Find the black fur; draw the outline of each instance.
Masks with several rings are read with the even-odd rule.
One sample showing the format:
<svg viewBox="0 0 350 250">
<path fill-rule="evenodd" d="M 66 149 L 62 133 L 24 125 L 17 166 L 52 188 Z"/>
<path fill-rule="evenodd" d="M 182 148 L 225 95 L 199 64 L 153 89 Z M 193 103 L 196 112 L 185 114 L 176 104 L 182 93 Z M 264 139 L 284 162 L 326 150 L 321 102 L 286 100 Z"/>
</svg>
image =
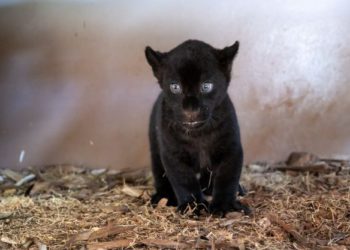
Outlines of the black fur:
<svg viewBox="0 0 350 250">
<path fill-rule="evenodd" d="M 156 193 L 152 197 L 151 203 L 156 205 L 161 198 L 168 198 L 168 205 L 177 205 L 179 210 L 183 212 L 190 206 L 196 212 L 203 208 L 207 209 L 212 213 L 225 215 L 228 211 L 239 210 L 249 214 L 249 208 L 243 205 L 236 199 L 236 195 L 240 188 L 239 182 L 243 161 L 243 152 L 240 140 L 239 127 L 234 107 L 227 93 L 231 72 L 232 62 L 238 51 L 239 45 L 238 41 L 231 46 L 221 49 L 216 49 L 202 41 L 190 40 L 181 44 L 169 52 L 162 53 L 146 47 L 145 53 L 148 62 L 151 66 L 154 74 L 158 81 L 162 90 L 153 108 L 150 121 L 149 134 L 153 175 L 154 175 Z M 213 90 L 207 94 L 200 91 L 202 83 L 212 83 Z M 174 94 L 170 89 L 170 85 L 175 83 L 181 85 L 182 93 Z M 203 193 L 214 196 L 210 205 L 204 198 Z M 200 180 L 196 178 L 200 173 Z"/>
</svg>

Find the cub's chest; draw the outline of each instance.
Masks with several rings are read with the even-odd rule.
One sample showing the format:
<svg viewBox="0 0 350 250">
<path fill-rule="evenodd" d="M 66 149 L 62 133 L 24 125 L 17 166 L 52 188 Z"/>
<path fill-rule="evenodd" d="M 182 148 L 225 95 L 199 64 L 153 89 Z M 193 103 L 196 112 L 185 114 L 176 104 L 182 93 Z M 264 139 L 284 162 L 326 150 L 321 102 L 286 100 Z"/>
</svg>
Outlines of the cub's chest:
<svg viewBox="0 0 350 250">
<path fill-rule="evenodd" d="M 197 165 L 202 169 L 211 169 L 212 162 L 211 157 L 212 159 L 213 154 L 215 154 L 215 146 L 216 144 L 214 140 L 211 140 L 214 138 L 203 138 L 194 143 L 192 149 L 193 150 L 191 153 L 196 156 Z"/>
<path fill-rule="evenodd" d="M 208 148 L 201 148 L 198 155 L 199 165 L 201 169 L 209 169 L 209 171 L 212 167 L 211 165 L 211 161 L 210 150 Z"/>
</svg>

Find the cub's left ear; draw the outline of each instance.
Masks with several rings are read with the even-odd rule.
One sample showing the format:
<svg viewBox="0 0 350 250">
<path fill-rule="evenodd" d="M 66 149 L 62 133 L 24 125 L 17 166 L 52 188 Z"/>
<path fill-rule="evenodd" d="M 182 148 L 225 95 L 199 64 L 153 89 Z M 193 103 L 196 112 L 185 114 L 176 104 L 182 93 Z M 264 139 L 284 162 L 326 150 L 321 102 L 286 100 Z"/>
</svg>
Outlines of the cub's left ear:
<svg viewBox="0 0 350 250">
<path fill-rule="evenodd" d="M 233 45 L 226 47 L 220 50 L 217 50 L 217 56 L 219 63 L 219 65 L 226 77 L 228 82 L 230 81 L 232 64 L 233 60 L 237 54 L 238 52 L 239 47 L 239 43 L 237 40 Z"/>
</svg>

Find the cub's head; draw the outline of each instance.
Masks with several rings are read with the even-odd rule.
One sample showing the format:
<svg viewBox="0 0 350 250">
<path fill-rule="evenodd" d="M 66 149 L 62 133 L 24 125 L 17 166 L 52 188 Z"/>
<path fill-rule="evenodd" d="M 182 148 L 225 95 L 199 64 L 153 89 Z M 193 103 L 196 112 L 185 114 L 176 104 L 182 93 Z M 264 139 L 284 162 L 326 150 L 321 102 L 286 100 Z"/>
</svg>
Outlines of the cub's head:
<svg viewBox="0 0 350 250">
<path fill-rule="evenodd" d="M 216 49 L 202 41 L 190 40 L 185 42 L 168 52 L 163 52 L 156 51 L 149 47 L 146 47 L 145 52 L 147 60 L 164 93 L 165 100 L 173 112 L 175 120 L 184 127 L 190 129 L 195 129 L 204 126 L 212 118 L 212 112 L 223 100 L 227 94 L 226 92 L 229 84 L 231 72 L 232 62 L 238 51 L 239 45 L 238 40 L 231 46 L 220 49 Z"/>
</svg>

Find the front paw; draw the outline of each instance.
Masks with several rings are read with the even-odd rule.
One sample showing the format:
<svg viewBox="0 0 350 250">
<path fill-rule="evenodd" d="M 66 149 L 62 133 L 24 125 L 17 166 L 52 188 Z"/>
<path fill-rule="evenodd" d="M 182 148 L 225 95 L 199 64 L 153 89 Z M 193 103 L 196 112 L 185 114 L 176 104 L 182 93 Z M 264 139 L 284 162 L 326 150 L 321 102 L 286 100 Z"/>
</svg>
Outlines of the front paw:
<svg viewBox="0 0 350 250">
<path fill-rule="evenodd" d="M 229 212 L 236 211 L 240 212 L 244 212 L 245 215 L 249 215 L 251 212 L 250 208 L 247 206 L 242 204 L 240 201 L 236 200 L 231 200 L 233 201 L 225 201 L 227 202 L 219 201 L 213 201 L 209 206 L 209 212 L 212 214 L 218 215 L 223 217 Z"/>
<path fill-rule="evenodd" d="M 178 206 L 178 211 L 182 214 L 193 214 L 198 216 L 200 215 L 202 211 L 207 212 L 209 211 L 208 206 L 209 205 L 207 201 L 203 199 L 199 202 L 194 201 L 188 202 L 186 202 Z"/>
<path fill-rule="evenodd" d="M 177 201 L 175 195 L 163 194 L 156 192 L 158 193 L 153 194 L 151 198 L 151 205 L 154 207 L 156 207 L 158 204 L 160 200 L 164 198 L 168 200 L 166 205 L 169 206 L 177 206 Z"/>
</svg>

